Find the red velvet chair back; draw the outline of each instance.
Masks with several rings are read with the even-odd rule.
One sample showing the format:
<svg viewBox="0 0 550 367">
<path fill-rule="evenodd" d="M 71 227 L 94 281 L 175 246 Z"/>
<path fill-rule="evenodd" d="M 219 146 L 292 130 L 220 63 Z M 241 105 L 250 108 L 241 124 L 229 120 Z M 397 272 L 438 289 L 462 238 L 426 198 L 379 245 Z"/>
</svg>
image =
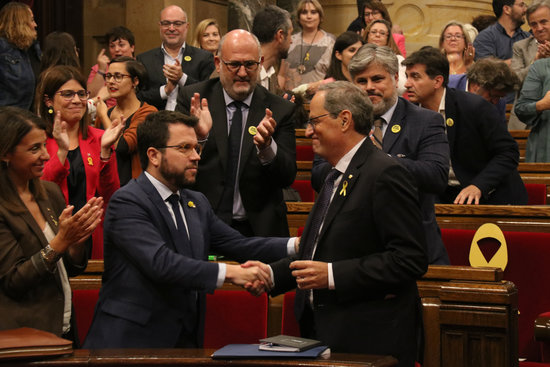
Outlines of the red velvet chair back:
<svg viewBox="0 0 550 367">
<path fill-rule="evenodd" d="M 550 282 L 550 272 L 548 268 L 550 261 L 550 233 L 512 232 L 504 232 L 508 250 L 508 264 L 504 272 L 504 279 L 511 281 L 515 284 L 518 290 L 519 318 L 519 356 L 530 361 L 540 361 L 540 352 L 538 344 L 534 339 L 534 321 L 539 314 L 550 310 L 550 293 L 548 289 Z M 447 229 L 442 229 L 442 236 L 452 265 L 469 265 L 469 250 L 475 231 L 471 230 Z M 479 245 L 483 251 L 483 245 Z"/>
<path fill-rule="evenodd" d="M 73 303 L 79 339 L 81 344 L 83 344 L 92 322 L 96 304 L 99 296 L 99 289 L 91 289 L 87 290 L 73 290 Z"/>
<path fill-rule="evenodd" d="M 314 155 L 311 145 L 297 145 L 296 148 L 296 160 L 299 161 L 313 161 Z"/>
<path fill-rule="evenodd" d="M 308 180 L 295 180 L 291 186 L 293 188 L 300 194 L 301 201 L 304 202 L 314 202 L 315 200 L 315 192 L 311 185 L 311 182 Z"/>
<path fill-rule="evenodd" d="M 546 205 L 547 193 L 547 189 L 545 184 L 524 184 L 528 194 L 528 205 Z"/>
<path fill-rule="evenodd" d="M 207 294 L 205 327 L 204 348 L 220 348 L 228 344 L 241 344 L 258 343 L 259 339 L 267 337 L 267 327 L 268 299 L 265 293 L 259 297 L 252 296 L 246 291 L 216 290 L 214 294 Z"/>
<path fill-rule="evenodd" d="M 295 291 L 284 293 L 282 313 L 281 334 L 292 336 L 300 336 L 300 331 L 298 323 L 295 317 L 294 309 Z"/>
</svg>

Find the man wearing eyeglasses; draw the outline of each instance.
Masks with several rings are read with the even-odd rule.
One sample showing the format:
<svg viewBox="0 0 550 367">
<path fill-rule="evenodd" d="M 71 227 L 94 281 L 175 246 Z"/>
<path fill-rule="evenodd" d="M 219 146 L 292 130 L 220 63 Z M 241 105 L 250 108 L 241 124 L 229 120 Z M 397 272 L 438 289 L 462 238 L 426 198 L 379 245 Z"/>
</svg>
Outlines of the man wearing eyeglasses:
<svg viewBox="0 0 550 367">
<path fill-rule="evenodd" d="M 283 200 L 282 189 L 293 183 L 296 173 L 294 119 L 295 105 L 271 93 L 258 84 L 258 74 L 263 60 L 260 54 L 260 45 L 256 37 L 244 30 L 234 30 L 225 35 L 220 42 L 220 53 L 214 58 L 219 77 L 184 88 L 179 92 L 177 110 L 185 113 L 199 115 L 209 109 L 212 120 L 212 127 L 204 143 L 204 149 L 198 172 L 195 188 L 208 198 L 216 214 L 235 229 L 248 236 L 288 236 L 288 226 L 286 218 L 286 206 Z"/>
<path fill-rule="evenodd" d="M 172 5 L 163 9 L 160 14 L 159 26 L 162 43 L 161 47 L 150 50 L 137 56 L 137 60 L 143 63 L 147 70 L 149 81 L 148 88 L 138 93 L 138 98 L 154 106 L 159 110 L 174 110 L 176 105 L 178 89 L 184 86 L 208 79 L 214 68 L 213 58 L 211 53 L 189 45 L 185 42 L 189 25 L 185 11 L 178 6 Z"/>
<path fill-rule="evenodd" d="M 194 183 L 202 147 L 197 140 L 196 130 L 200 130 L 195 118 L 171 111 L 159 111 L 148 115 L 146 120 L 137 127 L 138 149 L 143 172 L 137 179 L 131 181 L 112 196 L 105 217 L 105 265 L 102 286 L 92 325 L 86 339 L 85 348 L 199 348 L 203 342 L 206 292 L 212 292 L 226 281 L 241 286 L 267 284 L 268 275 L 260 269 L 207 261 L 207 255 L 211 250 L 237 261 L 260 258 L 266 261 L 274 261 L 295 253 L 295 238 L 246 238 L 217 218 L 204 195 L 186 188 Z"/>
</svg>

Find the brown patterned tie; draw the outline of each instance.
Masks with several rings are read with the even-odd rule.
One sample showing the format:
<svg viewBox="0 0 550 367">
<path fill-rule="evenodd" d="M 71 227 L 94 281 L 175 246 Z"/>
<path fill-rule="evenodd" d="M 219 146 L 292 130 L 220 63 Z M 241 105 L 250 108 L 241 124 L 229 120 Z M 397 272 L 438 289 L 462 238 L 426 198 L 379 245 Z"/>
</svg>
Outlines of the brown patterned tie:
<svg viewBox="0 0 550 367">
<path fill-rule="evenodd" d="M 382 118 L 378 118 L 374 120 L 373 125 L 374 126 L 372 136 L 372 140 L 374 145 L 378 148 L 382 150 L 383 142 L 383 133 L 382 129 L 384 121 Z"/>
</svg>

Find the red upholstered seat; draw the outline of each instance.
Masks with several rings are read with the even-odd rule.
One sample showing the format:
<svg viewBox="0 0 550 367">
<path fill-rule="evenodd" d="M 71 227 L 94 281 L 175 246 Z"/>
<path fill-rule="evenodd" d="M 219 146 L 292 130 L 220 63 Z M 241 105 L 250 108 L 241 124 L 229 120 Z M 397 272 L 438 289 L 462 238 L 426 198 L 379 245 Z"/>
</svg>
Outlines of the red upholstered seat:
<svg viewBox="0 0 550 367">
<path fill-rule="evenodd" d="M 313 161 L 314 155 L 311 145 L 297 145 L 296 148 L 296 160 L 299 161 Z"/>
<path fill-rule="evenodd" d="M 92 322 L 95 308 L 99 294 L 99 289 L 91 289 L 87 290 L 73 290 L 73 302 L 79 338 L 81 344 L 83 344 Z"/>
<path fill-rule="evenodd" d="M 300 332 L 298 323 L 295 317 L 294 310 L 295 291 L 285 293 L 283 300 L 282 317 L 281 330 L 281 334 L 293 336 L 300 336 Z"/>
<path fill-rule="evenodd" d="M 216 290 L 214 294 L 207 294 L 205 327 L 204 348 L 219 348 L 228 344 L 239 343 L 258 343 L 259 339 L 267 337 L 267 326 L 268 298 L 265 293 L 259 297 L 252 296 L 246 291 Z"/>
<path fill-rule="evenodd" d="M 295 180 L 291 186 L 293 188 L 300 194 L 301 201 L 304 202 L 314 202 L 315 200 L 315 192 L 311 185 L 311 182 L 308 180 Z"/>
<path fill-rule="evenodd" d="M 528 205 L 546 205 L 547 191 L 545 184 L 524 184 L 528 194 Z"/>
<path fill-rule="evenodd" d="M 515 284 L 518 290 L 519 324 L 519 356 L 530 361 L 541 361 L 539 344 L 534 339 L 534 321 L 540 313 L 550 311 L 550 292 L 548 292 L 548 284 L 550 284 L 550 272 L 547 267 L 550 262 L 550 233 L 512 232 L 505 231 L 504 235 L 507 243 L 508 253 L 508 264 L 504 272 L 504 279 L 511 281 Z M 447 229 L 442 229 L 442 236 L 452 265 L 469 265 L 469 250 L 475 231 L 471 230 Z M 479 245 L 483 252 L 483 245 Z"/>
</svg>

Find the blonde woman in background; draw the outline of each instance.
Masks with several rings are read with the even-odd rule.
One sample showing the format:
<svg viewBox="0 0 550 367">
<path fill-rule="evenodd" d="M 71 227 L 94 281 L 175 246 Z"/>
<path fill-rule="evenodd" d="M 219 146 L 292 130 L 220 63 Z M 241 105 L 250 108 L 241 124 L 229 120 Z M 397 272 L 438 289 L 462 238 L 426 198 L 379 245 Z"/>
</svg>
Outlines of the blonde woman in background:
<svg viewBox="0 0 550 367">
<path fill-rule="evenodd" d="M 449 87 L 456 88 L 463 82 L 465 82 L 465 74 L 469 66 L 473 64 L 475 55 L 475 50 L 473 46 L 468 32 L 466 32 L 463 24 L 456 21 L 451 21 L 444 27 L 439 40 L 439 48 L 446 56 L 449 63 Z M 460 88 L 461 90 L 465 90 L 465 88 Z"/>
<path fill-rule="evenodd" d="M 215 56 L 217 54 L 219 43 L 221 39 L 221 33 L 219 25 L 215 18 L 208 18 L 203 20 L 197 25 L 193 41 L 192 46 L 200 48 L 210 52 Z"/>
</svg>

